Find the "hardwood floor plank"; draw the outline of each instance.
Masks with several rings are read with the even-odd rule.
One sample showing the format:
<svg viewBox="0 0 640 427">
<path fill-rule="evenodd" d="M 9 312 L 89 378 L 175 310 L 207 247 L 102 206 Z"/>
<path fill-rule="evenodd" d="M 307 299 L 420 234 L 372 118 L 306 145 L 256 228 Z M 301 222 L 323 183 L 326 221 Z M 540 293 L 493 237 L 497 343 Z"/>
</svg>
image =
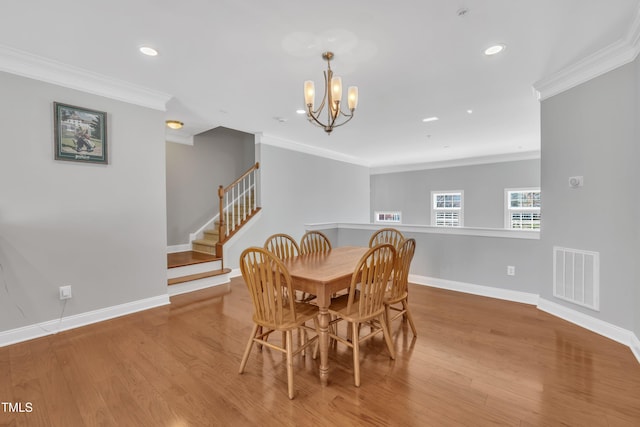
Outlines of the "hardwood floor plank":
<svg viewBox="0 0 640 427">
<path fill-rule="evenodd" d="M 529 306 L 410 284 L 410 305 L 419 336 L 414 339 L 406 323 L 394 322 L 392 332 L 397 359 L 389 359 L 382 336 L 365 342 L 361 351 L 362 385 L 354 388 L 352 352 L 344 346 L 331 346 L 329 386 L 322 387 L 318 376 L 319 360 L 298 356 L 294 360 L 296 399 L 288 400 L 285 359 L 281 354 L 266 348 L 252 351 L 244 375 L 236 373 L 251 329 L 251 302 L 242 279 L 235 278 L 229 291 L 212 288 L 173 297 L 169 305 L 0 349 L 0 400 L 34 402 L 33 413 L 9 414 L 0 412 L 0 426 L 86 426 L 155 425 L 182 426 L 219 425 L 327 426 L 392 425 L 415 426 L 503 425 L 524 426 L 640 426 L 640 365 L 626 347 Z M 279 342 L 280 335 L 269 338 Z"/>
</svg>

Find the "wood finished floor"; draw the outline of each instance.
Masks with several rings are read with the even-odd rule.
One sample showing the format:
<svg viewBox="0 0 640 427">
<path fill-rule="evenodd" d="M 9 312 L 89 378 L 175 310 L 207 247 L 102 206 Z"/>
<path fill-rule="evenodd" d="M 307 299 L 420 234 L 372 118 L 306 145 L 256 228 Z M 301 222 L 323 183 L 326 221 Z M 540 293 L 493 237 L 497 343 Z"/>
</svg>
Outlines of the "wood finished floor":
<svg viewBox="0 0 640 427">
<path fill-rule="evenodd" d="M 531 306 L 419 286 L 410 285 L 410 302 L 419 336 L 413 340 L 408 325 L 397 322 L 392 326 L 398 359 L 390 361 L 381 336 L 364 345 L 361 357 L 362 387 L 353 387 L 351 353 L 342 346 L 330 350 L 330 386 L 322 387 L 317 376 L 319 361 L 300 357 L 295 360 L 296 399 L 288 400 L 284 356 L 265 348 L 261 353 L 254 348 L 243 376 L 236 373 L 251 327 L 251 305 L 242 279 L 233 279 L 227 294 L 216 288 L 173 297 L 170 305 L 0 349 L 0 402 L 32 402 L 32 413 L 10 414 L 0 409 L 0 426 L 232 426 L 275 425 L 350 426 L 354 425 L 399 426 L 474 426 L 497 425 L 524 426 L 640 426 L 640 365 L 627 347 L 544 313 Z"/>
</svg>

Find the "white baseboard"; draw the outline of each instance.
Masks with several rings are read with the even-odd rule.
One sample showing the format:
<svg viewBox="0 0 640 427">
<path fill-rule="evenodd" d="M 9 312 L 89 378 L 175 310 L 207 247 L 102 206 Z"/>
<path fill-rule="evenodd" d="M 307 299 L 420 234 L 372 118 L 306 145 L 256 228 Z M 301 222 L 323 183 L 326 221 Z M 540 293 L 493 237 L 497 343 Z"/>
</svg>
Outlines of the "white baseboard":
<svg viewBox="0 0 640 427">
<path fill-rule="evenodd" d="M 537 308 L 550 314 L 568 321 L 596 333 L 628 346 L 633 350 L 633 339 L 636 336 L 630 331 L 580 312 L 542 298 L 540 298 Z"/>
<path fill-rule="evenodd" d="M 229 276 L 230 278 L 241 277 L 242 275 L 240 268 L 233 268 L 229 274 Z"/>
<path fill-rule="evenodd" d="M 222 274 L 217 276 L 202 278 L 183 283 L 168 286 L 167 291 L 169 296 L 173 296 L 195 291 L 211 287 L 225 285 L 229 286 L 230 280 L 228 274 Z"/>
<path fill-rule="evenodd" d="M 409 282 L 417 284 L 488 297 L 533 305 L 541 310 L 620 343 L 629 347 L 637 360 L 640 364 L 640 340 L 633 332 L 564 306 L 541 298 L 536 294 L 522 292 L 442 279 L 409 274 Z"/>
<path fill-rule="evenodd" d="M 169 304 L 170 303 L 168 295 L 161 295 L 114 306 L 78 314 L 23 327 L 1 332 L 0 333 L 0 347 L 9 345 L 45 336 L 55 334 L 59 332 L 84 326 L 137 312 Z"/>
<path fill-rule="evenodd" d="M 174 253 L 190 251 L 192 250 L 192 248 L 191 244 L 183 244 L 179 245 L 167 246 L 167 253 Z"/>
<path fill-rule="evenodd" d="M 533 305 L 538 303 L 539 296 L 535 294 L 486 286 L 448 280 L 424 276 L 409 274 L 409 282 L 417 284 L 472 294 Z"/>
<path fill-rule="evenodd" d="M 632 343 L 630 347 L 637 360 L 640 362 L 640 341 L 638 337 L 634 334 L 632 334 Z"/>
</svg>

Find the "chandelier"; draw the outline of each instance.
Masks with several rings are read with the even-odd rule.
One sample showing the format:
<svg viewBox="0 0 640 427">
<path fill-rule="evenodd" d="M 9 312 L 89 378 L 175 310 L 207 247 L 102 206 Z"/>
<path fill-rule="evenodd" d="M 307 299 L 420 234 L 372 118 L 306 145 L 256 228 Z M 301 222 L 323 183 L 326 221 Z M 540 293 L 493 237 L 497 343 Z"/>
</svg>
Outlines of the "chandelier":
<svg viewBox="0 0 640 427">
<path fill-rule="evenodd" d="M 342 126 L 353 118 L 358 100 L 358 88 L 354 86 L 348 88 L 347 98 L 349 113 L 343 112 L 341 103 L 342 93 L 342 82 L 340 77 L 334 77 L 330 66 L 330 62 L 335 55 L 331 52 L 324 52 L 322 55 L 323 59 L 327 61 L 327 69 L 324 73 L 324 95 L 321 103 L 317 110 L 314 110 L 315 98 L 315 91 L 314 82 L 309 80 L 304 82 L 304 94 L 307 117 L 311 123 L 322 127 L 329 135 L 335 127 Z M 327 121 L 323 123 L 321 118 L 325 105 Z M 342 121 L 338 120 L 342 117 Z"/>
</svg>

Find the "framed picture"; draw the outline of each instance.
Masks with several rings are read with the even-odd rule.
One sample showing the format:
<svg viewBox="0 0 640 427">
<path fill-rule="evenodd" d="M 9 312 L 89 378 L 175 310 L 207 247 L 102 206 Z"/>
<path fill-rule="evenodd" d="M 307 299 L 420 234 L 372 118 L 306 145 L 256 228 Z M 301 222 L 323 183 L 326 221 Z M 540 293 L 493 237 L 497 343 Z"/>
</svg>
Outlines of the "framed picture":
<svg viewBox="0 0 640 427">
<path fill-rule="evenodd" d="M 107 113 L 54 102 L 54 142 L 55 160 L 108 164 L 107 125 Z"/>
<path fill-rule="evenodd" d="M 374 214 L 374 223 L 387 223 L 402 224 L 402 213 L 398 211 L 394 211 L 380 212 L 376 211 Z"/>
</svg>

